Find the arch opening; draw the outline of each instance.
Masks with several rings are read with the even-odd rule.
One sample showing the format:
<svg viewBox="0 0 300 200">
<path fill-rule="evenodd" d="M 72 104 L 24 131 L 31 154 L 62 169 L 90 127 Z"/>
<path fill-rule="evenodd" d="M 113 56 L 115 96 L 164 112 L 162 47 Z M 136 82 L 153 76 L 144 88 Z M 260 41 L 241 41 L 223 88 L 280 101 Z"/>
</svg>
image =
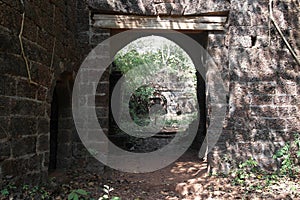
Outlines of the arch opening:
<svg viewBox="0 0 300 200">
<path fill-rule="evenodd" d="M 161 104 L 161 110 L 165 109 L 166 124 L 163 129 L 159 133 L 152 137 L 147 139 L 135 138 L 122 133 L 115 121 L 114 117 L 117 117 L 119 121 L 122 116 L 112 116 L 111 109 L 109 116 L 109 137 L 111 141 L 123 149 L 135 152 L 149 152 L 154 151 L 165 145 L 174 138 L 174 135 L 181 131 L 187 131 L 190 126 L 198 126 L 198 133 L 191 148 L 199 150 L 203 142 L 206 132 L 206 105 L 205 82 L 199 73 L 196 73 L 195 67 L 190 59 L 191 65 L 185 68 L 179 65 L 179 69 L 170 68 L 164 69 L 153 69 L 158 77 L 151 83 L 151 87 L 154 88 L 153 94 L 148 96 L 147 105 L 147 114 L 153 105 Z M 153 50 L 154 43 L 157 38 L 150 40 L 146 37 L 134 41 L 118 52 L 112 65 L 111 64 L 109 81 L 110 87 L 110 97 L 119 80 L 124 76 L 126 76 L 126 72 L 130 71 L 132 66 L 144 64 L 145 60 L 149 62 L 153 57 L 157 61 L 165 60 L 169 56 L 175 60 L 179 58 L 174 55 L 173 49 L 165 49 L 167 55 L 163 55 L 164 50 L 162 46 L 155 48 L 159 53 Z M 202 32 L 185 33 L 206 48 L 207 44 L 207 33 Z M 200 124 L 194 124 L 193 117 L 200 116 Z M 119 105 L 112 105 L 121 107 L 123 103 L 123 95 L 120 94 Z M 177 74 L 184 75 L 183 81 Z M 124 91 L 124 88 L 118 88 L 119 91 Z M 136 63 L 129 62 L 130 58 Z M 181 65 L 178 61 L 173 64 Z M 144 124 L 139 121 L 137 124 L 140 125 Z M 161 43 L 163 39 L 160 39 L 158 43 Z M 140 55 L 143 59 L 137 59 Z M 190 85 L 185 84 L 189 81 Z M 180 47 L 178 49 L 184 52 Z M 161 57 L 157 56 L 161 53 Z M 151 119 L 146 117 L 148 121 Z M 162 51 L 157 49 L 162 48 Z M 110 101 L 110 107 L 112 106 Z"/>
</svg>

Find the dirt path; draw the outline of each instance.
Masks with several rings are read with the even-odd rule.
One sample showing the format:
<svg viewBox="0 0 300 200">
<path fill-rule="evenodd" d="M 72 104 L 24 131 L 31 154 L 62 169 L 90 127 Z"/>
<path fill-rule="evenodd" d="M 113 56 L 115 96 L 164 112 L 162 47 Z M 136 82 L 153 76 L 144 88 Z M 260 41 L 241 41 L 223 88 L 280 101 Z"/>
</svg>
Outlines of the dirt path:
<svg viewBox="0 0 300 200">
<path fill-rule="evenodd" d="M 180 158 L 178 160 L 167 167 L 151 173 L 139 174 L 134 174 L 126 173 L 114 170 L 110 170 L 105 174 L 104 181 L 115 189 L 112 194 L 112 195 L 121 197 L 124 200 L 193 200 L 212 199 L 216 200 L 221 199 L 279 199 L 300 199 L 300 186 L 297 182 L 299 180 L 282 179 L 278 180 L 273 186 L 262 188 L 266 181 L 262 179 L 245 180 L 245 181 L 253 184 L 235 185 L 232 177 L 209 176 L 207 172 L 207 163 L 200 160 L 197 156 L 198 152 L 189 150 Z"/>
<path fill-rule="evenodd" d="M 110 194 L 111 197 L 115 196 L 119 197 L 123 200 L 187 200 L 216 199 L 300 199 L 300 185 L 297 183 L 300 177 L 293 180 L 288 178 L 283 177 L 269 187 L 262 187 L 267 181 L 260 178 L 253 178 L 245 181 L 245 184 L 239 185 L 234 184 L 234 178 L 218 176 L 208 176 L 207 171 L 207 164 L 199 159 L 197 155 L 198 152 L 189 150 L 178 160 L 167 167 L 151 173 L 137 174 L 127 173 L 111 169 L 107 169 L 104 175 L 92 173 L 85 173 L 81 170 L 65 172 L 64 173 L 55 175 L 55 181 L 51 184 L 53 187 L 51 194 L 52 199 L 60 200 L 67 199 L 68 194 L 75 189 L 83 189 L 89 192 L 89 198 L 84 199 L 97 199 L 104 194 L 102 189 L 105 184 L 114 189 Z"/>
<path fill-rule="evenodd" d="M 197 177 L 205 176 L 205 174 L 207 167 L 207 163 L 200 160 L 197 156 L 197 152 L 191 150 L 187 152 L 180 158 L 178 160 L 167 167 L 157 171 L 150 173 L 138 174 L 134 174 L 122 172 L 110 169 L 107 172 L 104 177 L 108 185 L 112 186 L 114 189 L 113 195 L 119 196 L 123 199 L 133 200 L 137 199 L 142 200 L 142 199 L 149 200 L 162 200 L 164 199 L 169 200 L 182 199 L 183 196 L 194 194 L 201 190 L 202 192 L 202 186 L 198 184 L 193 185 L 193 188 L 188 188 L 188 183 L 196 180 Z"/>
<path fill-rule="evenodd" d="M 51 178 L 55 180 L 52 184 L 54 183 L 53 192 L 51 196 L 58 200 L 66 199 L 71 190 L 80 188 L 90 192 L 90 196 L 97 199 L 104 194 L 102 190 L 104 184 L 115 189 L 110 193 L 110 197 L 115 196 L 121 197 L 122 200 L 161 200 L 206 199 L 207 195 L 203 194 L 203 187 L 204 183 L 199 183 L 200 177 L 201 177 L 202 182 L 206 180 L 207 163 L 200 160 L 197 156 L 198 152 L 189 150 L 175 162 L 168 166 L 160 170 L 150 173 L 137 174 L 127 173 L 107 168 L 105 171 L 104 175 L 89 173 L 85 173 L 81 170 L 64 172 L 56 172 L 51 174 Z"/>
</svg>

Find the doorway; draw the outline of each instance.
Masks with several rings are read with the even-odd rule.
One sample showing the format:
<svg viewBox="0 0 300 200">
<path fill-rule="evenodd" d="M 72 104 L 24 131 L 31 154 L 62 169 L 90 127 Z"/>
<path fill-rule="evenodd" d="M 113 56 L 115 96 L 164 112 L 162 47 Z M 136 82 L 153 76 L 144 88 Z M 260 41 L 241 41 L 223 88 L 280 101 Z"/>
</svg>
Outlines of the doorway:
<svg viewBox="0 0 300 200">
<path fill-rule="evenodd" d="M 109 132 L 109 136 L 112 142 L 124 149 L 139 152 L 149 151 L 153 151 L 168 143 L 174 136 L 177 132 L 176 129 L 170 129 L 164 133 L 159 134 L 151 139 L 156 141 L 148 145 L 147 145 L 145 141 L 140 142 L 137 146 L 152 146 L 152 147 L 147 150 L 143 149 L 138 151 L 134 143 L 134 138 L 125 136 L 125 134 L 121 135 L 115 133 L 119 130 L 115 122 L 110 109 Z M 199 73 L 195 71 L 194 77 L 196 78 L 195 85 L 195 94 L 199 107 L 198 113 L 199 117 L 199 124 L 195 124 L 198 128 L 197 134 L 191 147 L 199 151 L 202 144 L 206 134 L 206 98 L 205 89 L 206 91 L 205 81 Z M 182 32 L 198 42 L 203 48 L 207 48 L 207 32 L 182 31 Z M 110 74 L 110 97 L 113 90 L 115 86 L 118 81 L 122 76 L 122 72 L 117 69 L 116 62 L 114 62 L 111 67 Z M 184 107 L 188 104 L 187 101 L 179 103 L 175 100 L 167 97 L 165 102 L 168 102 L 169 104 L 165 104 L 169 107 L 165 110 L 169 110 L 172 105 L 175 112 L 178 116 L 182 114 L 182 107 Z M 161 88 L 162 94 L 172 93 L 173 91 L 167 88 Z M 111 36 L 123 31 L 125 30 L 111 30 Z M 170 120 L 171 124 L 176 126 L 176 121 L 179 119 L 175 118 Z M 122 95 L 120 95 L 120 102 L 122 102 Z M 189 125 L 195 126 L 192 121 Z M 177 109 L 174 105 L 178 105 Z M 170 104 L 173 100 L 173 105 Z M 154 99 L 153 95 L 151 98 Z M 165 142 L 161 141 L 165 140 Z M 110 106 L 111 109 L 111 103 Z"/>
<path fill-rule="evenodd" d="M 50 147 L 49 160 L 48 171 L 51 172 L 55 171 L 57 169 L 64 169 L 69 167 L 72 161 L 72 152 L 73 130 L 73 124 L 71 104 L 72 94 L 73 78 L 73 74 L 70 72 L 63 72 L 58 78 L 54 89 L 53 94 L 51 105 L 50 128 Z"/>
</svg>

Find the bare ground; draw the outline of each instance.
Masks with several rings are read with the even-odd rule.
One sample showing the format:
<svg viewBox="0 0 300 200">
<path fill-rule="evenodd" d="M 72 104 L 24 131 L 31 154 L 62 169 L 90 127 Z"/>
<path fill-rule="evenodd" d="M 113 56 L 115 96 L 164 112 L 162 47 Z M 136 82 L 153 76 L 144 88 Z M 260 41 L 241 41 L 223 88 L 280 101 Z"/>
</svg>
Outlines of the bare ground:
<svg viewBox="0 0 300 200">
<path fill-rule="evenodd" d="M 134 174 L 122 172 L 111 169 L 107 169 L 104 175 L 89 173 L 82 170 L 63 172 L 58 172 L 51 174 L 50 182 L 39 188 L 47 192 L 48 199 L 67 199 L 68 194 L 75 189 L 83 189 L 89 192 L 89 195 L 80 199 L 97 199 L 104 194 L 102 189 L 105 184 L 115 189 L 109 195 L 112 196 L 117 196 L 124 200 L 189 200 L 212 199 L 300 199 L 300 190 L 299 177 L 292 179 L 285 177 L 281 178 L 273 184 L 267 187 L 260 187 L 265 184 L 265 180 L 257 178 L 250 180 L 246 180 L 244 185 L 234 185 L 232 177 L 208 176 L 207 171 L 207 164 L 199 159 L 196 151 L 188 151 L 179 159 L 167 167 L 151 173 L 139 174 Z M 25 192 L 24 188 L 12 189 L 10 195 L 5 197 L 0 195 L 0 199 L 43 199 L 38 195 L 32 195 L 32 191 L 28 188 Z"/>
<path fill-rule="evenodd" d="M 209 176 L 207 173 L 207 163 L 200 160 L 197 156 L 197 152 L 193 151 L 188 151 L 177 161 L 165 168 L 152 173 L 140 174 L 132 174 L 111 170 L 107 173 L 105 178 L 108 185 L 111 185 L 115 189 L 113 195 L 121 197 L 127 200 L 189 200 L 212 199 L 300 199 L 300 187 L 298 183 L 298 179 L 294 180 L 284 179 L 279 181 L 271 187 L 265 188 L 260 188 L 259 186 L 264 184 L 264 180 L 256 180 L 252 181 L 252 184 L 258 187 L 251 188 L 239 185 L 234 185 L 232 178 Z"/>
</svg>

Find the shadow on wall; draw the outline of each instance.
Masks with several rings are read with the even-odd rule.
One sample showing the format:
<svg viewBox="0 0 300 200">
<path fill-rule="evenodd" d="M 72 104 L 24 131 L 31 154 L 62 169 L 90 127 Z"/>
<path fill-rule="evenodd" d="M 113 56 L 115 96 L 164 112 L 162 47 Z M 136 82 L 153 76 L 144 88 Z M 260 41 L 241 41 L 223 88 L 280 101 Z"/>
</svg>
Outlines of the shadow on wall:
<svg viewBox="0 0 300 200">
<path fill-rule="evenodd" d="M 225 152 L 220 159 L 230 166 L 236 162 L 250 158 L 256 159 L 263 168 L 270 169 L 276 169 L 277 165 L 272 156 L 286 142 L 291 140 L 293 133 L 300 133 L 300 128 L 299 123 L 300 119 L 299 110 L 299 85 L 300 81 L 297 69 L 298 66 L 295 60 L 287 49 L 282 39 L 275 28 L 271 26 L 270 35 L 270 39 L 267 31 L 263 37 L 259 29 L 243 30 L 243 28 L 236 27 L 236 32 L 232 34 L 241 34 L 237 36 L 249 36 L 249 32 L 252 39 L 252 47 L 242 47 L 242 44 L 231 47 L 229 57 L 229 67 L 231 71 L 230 84 L 230 107 L 227 125 L 217 148 L 220 151 Z M 274 6 L 274 15 L 276 19 L 280 24 L 282 30 L 290 43 L 299 54 L 299 39 L 300 35 L 299 28 L 299 15 L 295 11 L 299 13 L 299 9 L 291 12 L 292 6 L 299 7 L 295 2 L 290 3 L 286 2 L 277 2 Z M 238 43 L 234 35 L 233 35 L 229 45 Z"/>
<path fill-rule="evenodd" d="M 73 123 L 71 106 L 73 81 L 74 83 L 73 73 L 69 72 L 63 72 L 59 77 L 56 84 L 53 94 L 53 98 L 51 104 L 51 109 L 50 132 L 50 148 L 49 167 L 48 169 L 50 172 L 56 169 L 68 168 L 70 166 L 72 154 L 72 135 Z"/>
</svg>

